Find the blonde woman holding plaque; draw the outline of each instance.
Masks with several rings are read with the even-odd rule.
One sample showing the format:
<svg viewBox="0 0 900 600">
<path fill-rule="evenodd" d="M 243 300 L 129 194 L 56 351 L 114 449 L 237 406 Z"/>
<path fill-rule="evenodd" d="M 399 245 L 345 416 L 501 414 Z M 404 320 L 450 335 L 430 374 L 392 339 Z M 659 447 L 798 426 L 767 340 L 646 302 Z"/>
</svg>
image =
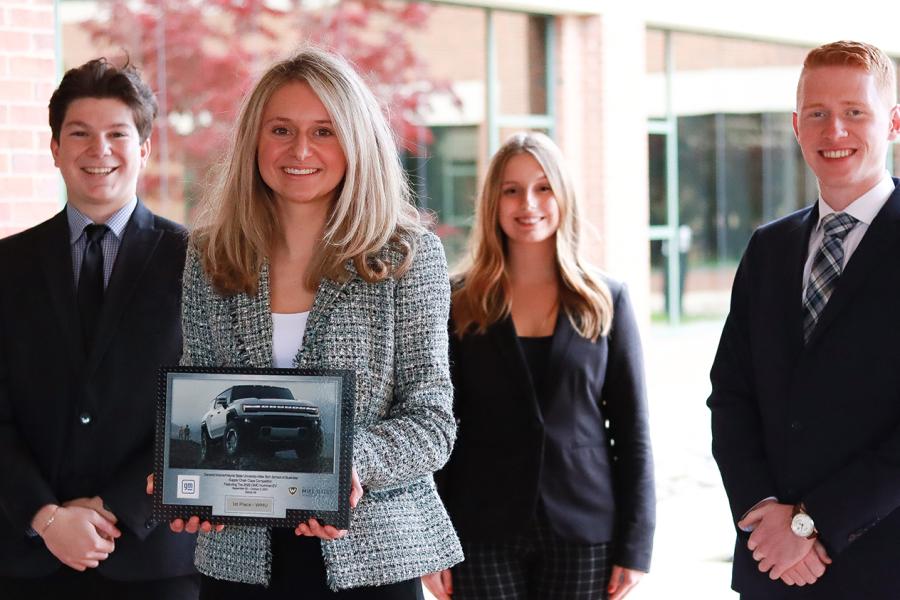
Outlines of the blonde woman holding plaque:
<svg viewBox="0 0 900 600">
<path fill-rule="evenodd" d="M 222 166 L 217 185 L 207 196 L 201 224 L 194 233 L 186 267 L 184 287 L 185 365 L 352 369 L 356 374 L 352 509 L 349 529 L 342 532 L 311 519 L 292 530 L 229 526 L 217 532 L 202 524 L 195 561 L 202 575 L 201 598 L 359 598 L 393 600 L 422 598 L 419 575 L 461 561 L 460 546 L 433 484 L 432 473 L 445 463 L 455 438 L 445 327 L 449 306 L 449 283 L 441 244 L 421 223 L 410 196 L 389 127 L 375 98 L 352 68 L 336 55 L 309 49 L 271 67 L 251 91 L 240 112 L 230 152 Z M 185 528 L 198 528 L 195 518 Z"/>
</svg>

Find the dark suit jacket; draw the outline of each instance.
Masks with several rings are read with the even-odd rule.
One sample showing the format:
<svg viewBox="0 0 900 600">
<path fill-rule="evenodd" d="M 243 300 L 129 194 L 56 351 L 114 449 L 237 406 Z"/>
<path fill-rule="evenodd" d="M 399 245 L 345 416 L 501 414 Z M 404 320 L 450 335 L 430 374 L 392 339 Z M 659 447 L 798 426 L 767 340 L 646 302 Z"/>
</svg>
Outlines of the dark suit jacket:
<svg viewBox="0 0 900 600">
<path fill-rule="evenodd" d="M 101 496 L 117 517 L 123 534 L 109 558 L 98 567 L 106 577 L 123 580 L 146 580 L 192 573 L 193 536 L 172 534 L 165 525 L 157 526 L 150 521 L 151 498 L 144 493 L 146 477 L 152 470 L 152 445 L 157 387 L 157 366 L 178 363 L 181 351 L 180 296 L 187 235 L 183 227 L 153 215 L 139 201 L 124 233 L 108 286 L 91 356 L 84 355 L 75 294 L 68 227 L 65 210 L 40 225 L 0 241 L 0 503 L 0 575 L 19 577 L 46 576 L 62 566 L 38 538 L 25 535 L 39 507 L 79 497 Z"/>
<path fill-rule="evenodd" d="M 611 332 L 594 343 L 579 336 L 563 313 L 557 318 L 544 390 L 535 390 L 510 317 L 492 325 L 485 334 L 469 334 L 460 339 L 451 332 L 450 355 L 459 430 L 454 452 L 438 479 L 443 499 L 463 541 L 498 541 L 522 532 L 534 517 L 540 499 L 555 532 L 572 541 L 591 544 L 615 541 L 614 563 L 645 571 L 649 569 L 655 520 L 655 501 L 641 347 L 627 292 L 621 284 L 608 280 L 614 301 L 614 318 Z M 538 394 L 543 396 L 544 410 L 539 407 Z"/>
<path fill-rule="evenodd" d="M 898 188 L 877 215 L 848 263 L 807 345 L 802 340 L 802 275 L 811 230 L 819 218 L 815 205 L 758 229 L 750 241 L 735 278 L 731 306 L 711 374 L 712 392 L 708 404 L 712 412 L 713 452 L 718 462 L 735 521 L 762 498 L 774 496 L 784 503 L 804 502 L 834 563 L 821 580 L 805 588 L 789 588 L 759 572 L 746 546 L 747 533 L 738 532 L 732 587 L 751 598 L 900 598 L 900 483 L 900 270 L 900 192 Z"/>
</svg>

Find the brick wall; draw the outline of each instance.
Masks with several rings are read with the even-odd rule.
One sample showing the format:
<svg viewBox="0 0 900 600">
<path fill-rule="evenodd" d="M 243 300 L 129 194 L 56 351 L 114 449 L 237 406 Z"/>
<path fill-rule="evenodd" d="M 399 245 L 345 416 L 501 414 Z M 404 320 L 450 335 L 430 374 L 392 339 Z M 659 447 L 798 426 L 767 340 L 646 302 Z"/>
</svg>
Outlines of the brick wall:
<svg viewBox="0 0 900 600">
<path fill-rule="evenodd" d="M 53 0 L 0 0 L 0 238 L 29 227 L 51 216 L 60 206 L 60 185 L 49 151 L 50 132 L 47 123 L 47 103 L 56 83 L 55 24 Z"/>
<path fill-rule="evenodd" d="M 559 143 L 572 169 L 587 225 L 585 255 L 614 277 L 628 283 L 637 317 L 646 324 L 649 308 L 648 160 L 646 110 L 644 105 L 645 41 L 645 24 L 627 10 L 615 11 L 612 6 L 604 16 L 565 16 L 558 19 L 557 85 L 556 90 L 559 125 Z"/>
</svg>

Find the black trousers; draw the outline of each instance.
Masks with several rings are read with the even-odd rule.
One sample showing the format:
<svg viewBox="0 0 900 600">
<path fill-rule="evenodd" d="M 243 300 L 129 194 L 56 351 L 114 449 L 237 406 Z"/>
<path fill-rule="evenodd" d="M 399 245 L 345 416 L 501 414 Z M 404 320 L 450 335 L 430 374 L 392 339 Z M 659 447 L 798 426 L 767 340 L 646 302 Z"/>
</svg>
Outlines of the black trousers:
<svg viewBox="0 0 900 600">
<path fill-rule="evenodd" d="M 454 600 L 598 600 L 608 598 L 607 589 L 612 567 L 610 556 L 611 544 L 606 543 L 591 545 L 574 543 L 558 536 L 550 527 L 544 518 L 539 518 L 525 531 L 511 540 L 495 543 L 463 541 L 465 561 L 452 568 Z"/>
<path fill-rule="evenodd" d="M 4 600 L 32 600 L 57 598 L 64 600 L 197 600 L 199 591 L 199 577 L 195 575 L 148 581 L 117 581 L 106 578 L 94 568 L 79 572 L 64 566 L 53 575 L 39 578 L 14 578 L 0 577 L 0 597 Z"/>
<path fill-rule="evenodd" d="M 272 572 L 269 586 L 243 584 L 201 576 L 200 600 L 320 600 L 425 600 L 419 578 L 397 583 L 374 587 L 363 587 L 333 592 L 327 586 L 325 569 L 319 539 L 295 536 L 292 529 L 280 528 L 272 530 Z"/>
</svg>

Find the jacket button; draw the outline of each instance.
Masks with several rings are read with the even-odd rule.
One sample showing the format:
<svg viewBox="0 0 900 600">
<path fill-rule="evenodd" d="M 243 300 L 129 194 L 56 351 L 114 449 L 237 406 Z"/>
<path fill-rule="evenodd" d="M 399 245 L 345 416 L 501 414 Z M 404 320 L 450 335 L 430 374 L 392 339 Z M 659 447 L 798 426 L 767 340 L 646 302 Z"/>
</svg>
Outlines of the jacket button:
<svg viewBox="0 0 900 600">
<path fill-rule="evenodd" d="M 799 421 L 793 421 L 790 426 L 792 430 L 797 431 L 801 430 L 803 428 L 803 424 Z"/>
<path fill-rule="evenodd" d="M 91 423 L 92 419 L 90 413 L 86 412 L 82 412 L 79 417 L 79 419 L 82 425 L 88 425 Z"/>
</svg>

